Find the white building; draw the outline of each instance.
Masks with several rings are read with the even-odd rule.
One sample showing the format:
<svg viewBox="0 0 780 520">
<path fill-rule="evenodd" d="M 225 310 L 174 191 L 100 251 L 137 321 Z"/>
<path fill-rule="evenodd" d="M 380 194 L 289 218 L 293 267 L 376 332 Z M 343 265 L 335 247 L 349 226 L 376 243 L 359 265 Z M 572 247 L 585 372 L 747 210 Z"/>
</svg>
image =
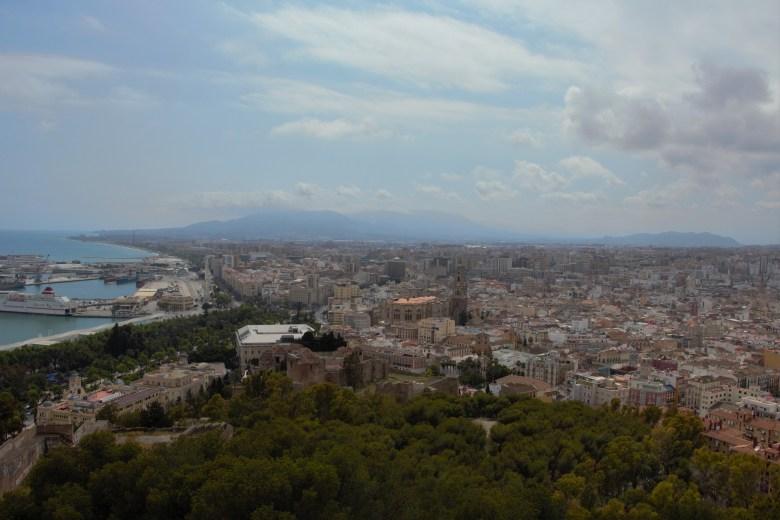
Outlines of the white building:
<svg viewBox="0 0 780 520">
<path fill-rule="evenodd" d="M 573 373 L 570 379 L 571 383 L 569 399 L 581 402 L 590 406 L 595 407 L 611 403 L 614 399 L 618 399 L 622 404 L 628 401 L 628 388 L 625 384 L 621 384 L 610 378 L 588 374 L 578 373 Z"/>
<path fill-rule="evenodd" d="M 258 359 L 261 353 L 268 347 L 282 343 L 292 343 L 300 341 L 305 333 L 310 332 L 314 333 L 314 329 L 306 324 L 277 324 L 273 325 L 246 325 L 236 331 L 236 342 L 240 363 L 240 368 L 243 372 L 249 368 L 253 359 Z"/>
</svg>

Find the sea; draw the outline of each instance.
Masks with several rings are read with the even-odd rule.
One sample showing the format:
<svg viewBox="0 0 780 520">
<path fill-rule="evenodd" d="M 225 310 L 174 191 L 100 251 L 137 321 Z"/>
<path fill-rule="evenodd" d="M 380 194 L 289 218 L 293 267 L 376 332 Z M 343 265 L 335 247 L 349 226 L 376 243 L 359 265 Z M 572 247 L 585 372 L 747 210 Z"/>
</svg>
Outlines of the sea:
<svg viewBox="0 0 780 520">
<path fill-rule="evenodd" d="M 50 261 L 78 261 L 86 263 L 130 262 L 139 261 L 154 254 L 140 249 L 109 244 L 83 241 L 67 238 L 77 233 L 46 231 L 0 231 L 0 255 L 17 254 L 32 254 L 48 257 Z M 31 315 L 7 313 L 0 313 L 0 346 L 36 338 L 93 327 L 112 322 L 110 318 L 74 317 Z M 135 284 L 105 284 L 101 279 L 88 281 L 47 284 L 59 295 L 82 299 L 114 298 L 131 294 L 136 290 Z M 37 293 L 43 290 L 47 285 L 33 285 L 25 287 L 24 292 Z"/>
</svg>

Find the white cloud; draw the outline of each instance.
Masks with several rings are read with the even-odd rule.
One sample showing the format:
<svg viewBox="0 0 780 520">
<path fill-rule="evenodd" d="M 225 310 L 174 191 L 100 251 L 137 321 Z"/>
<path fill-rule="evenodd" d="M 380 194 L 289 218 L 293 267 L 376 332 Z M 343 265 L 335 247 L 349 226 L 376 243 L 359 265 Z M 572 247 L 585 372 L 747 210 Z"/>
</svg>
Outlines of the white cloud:
<svg viewBox="0 0 780 520">
<path fill-rule="evenodd" d="M 438 176 L 443 180 L 449 182 L 456 182 L 461 180 L 465 177 L 461 174 L 447 173 L 442 173 Z"/>
<path fill-rule="evenodd" d="M 376 191 L 375 196 L 378 200 L 388 200 L 393 198 L 393 196 L 391 192 L 387 190 L 383 189 L 380 189 Z"/>
<path fill-rule="evenodd" d="M 621 185 L 625 184 L 623 180 L 618 177 L 611 171 L 596 160 L 586 156 L 571 156 L 560 161 L 560 165 L 571 173 L 573 178 L 594 178 L 602 180 L 610 185 Z"/>
<path fill-rule="evenodd" d="M 750 184 L 751 187 L 762 191 L 780 191 L 780 171 L 775 171 L 764 177 L 754 179 Z"/>
<path fill-rule="evenodd" d="M 312 199 L 316 195 L 320 188 L 315 184 L 303 182 L 298 182 L 295 186 L 295 194 L 303 198 L 308 199 Z"/>
<path fill-rule="evenodd" d="M 542 144 L 541 138 L 533 132 L 527 129 L 517 129 L 508 135 L 507 138 L 511 143 L 523 146 L 526 146 L 534 148 L 539 148 Z"/>
<path fill-rule="evenodd" d="M 760 191 L 760 198 L 756 203 L 758 207 L 765 209 L 780 209 L 780 170 L 762 178 L 756 179 L 751 183 L 751 187 Z"/>
<path fill-rule="evenodd" d="M 456 193 L 451 191 L 446 191 L 439 186 L 427 184 L 415 184 L 415 191 L 426 196 L 443 200 L 459 200 L 460 196 Z"/>
<path fill-rule="evenodd" d="M 713 56 L 724 56 L 731 62 L 768 67 L 776 83 L 780 69 L 780 62 L 777 58 L 779 26 L 776 0 L 756 0 L 750 3 L 750 9 L 729 0 L 710 0 L 705 11 L 699 2 L 654 3 L 609 1 L 598 3 L 598 15 L 594 16 L 592 3 L 561 0 L 469 0 L 469 7 L 476 7 L 483 16 L 492 13 L 505 23 L 506 17 L 515 17 L 514 23 L 532 27 L 539 36 L 539 45 L 559 45 L 592 64 L 591 77 L 612 77 L 618 89 L 680 95 L 688 90 L 695 74 L 690 65 Z"/>
<path fill-rule="evenodd" d="M 259 68 L 267 66 L 269 62 L 268 58 L 262 51 L 258 50 L 256 45 L 240 40 L 231 39 L 219 42 L 216 46 L 217 50 L 230 57 L 238 63 L 247 66 Z"/>
<path fill-rule="evenodd" d="M 243 192 L 223 191 L 212 191 L 193 194 L 182 197 L 178 200 L 180 207 L 187 209 L 239 209 L 278 205 L 289 203 L 293 199 L 289 193 L 281 190 L 271 190 L 267 191 L 247 191 Z"/>
<path fill-rule="evenodd" d="M 239 77 L 219 76 L 215 81 L 232 83 L 251 90 L 241 96 L 241 101 L 247 106 L 272 112 L 313 115 L 335 114 L 341 117 L 360 120 L 369 117 L 373 120 L 406 123 L 410 121 L 443 122 L 447 123 L 469 119 L 500 119 L 523 118 L 544 124 L 559 120 L 559 111 L 546 108 L 522 109 L 512 109 L 489 105 L 436 97 L 420 97 L 383 89 L 373 88 L 361 85 L 354 88 L 355 92 L 351 93 L 347 90 L 338 90 L 307 82 L 276 78 Z"/>
<path fill-rule="evenodd" d="M 96 17 L 88 15 L 83 15 L 80 19 L 82 26 L 92 31 L 101 33 L 106 32 L 106 28 L 102 21 Z"/>
<path fill-rule="evenodd" d="M 158 104 L 157 99 L 145 92 L 126 86 L 121 85 L 111 89 L 107 97 L 100 99 L 93 100 L 94 103 L 98 104 L 115 106 L 120 108 L 137 109 L 153 107 Z"/>
<path fill-rule="evenodd" d="M 481 165 L 477 165 L 471 172 L 472 176 L 479 180 L 500 180 L 502 176 L 501 172 L 495 169 L 487 167 Z"/>
<path fill-rule="evenodd" d="M 156 105 L 158 101 L 146 92 L 121 84 L 112 84 L 111 80 L 115 79 L 117 69 L 99 62 L 54 55 L 26 54 L 0 54 L 0 110 L 4 109 L 17 111 L 40 110 L 49 110 L 60 107 L 95 107 L 100 108 L 113 107 L 125 109 L 144 108 Z"/>
<path fill-rule="evenodd" d="M 44 119 L 39 122 L 39 127 L 42 132 L 47 133 L 52 131 L 56 129 L 57 125 L 56 121 L 49 119 Z"/>
<path fill-rule="evenodd" d="M 478 92 L 492 92 L 506 89 L 521 77 L 555 78 L 573 78 L 581 75 L 581 64 L 566 59 L 532 52 L 519 41 L 476 25 L 451 18 L 417 12 L 383 9 L 368 11 L 353 11 L 331 8 L 313 8 L 287 7 L 273 12 L 255 14 L 251 18 L 260 28 L 296 42 L 299 46 L 296 54 L 315 60 L 353 68 L 423 87 L 457 88 Z"/>
<path fill-rule="evenodd" d="M 545 199 L 569 203 L 574 203 L 582 205 L 585 204 L 590 204 L 602 202 L 604 198 L 602 195 L 592 192 L 574 191 L 576 192 L 559 192 L 550 192 L 542 195 Z"/>
<path fill-rule="evenodd" d="M 514 179 L 520 186 L 542 192 L 556 191 L 568 184 L 568 180 L 561 175 L 553 171 L 549 171 L 538 164 L 522 160 L 515 161 Z"/>
<path fill-rule="evenodd" d="M 4 107 L 14 110 L 41 108 L 61 104 L 73 105 L 86 103 L 87 100 L 74 85 L 82 80 L 106 75 L 112 71 L 111 67 L 98 62 L 53 55 L 23 54 L 0 54 L 0 108 Z"/>
<path fill-rule="evenodd" d="M 727 208 L 733 208 L 741 205 L 743 200 L 742 192 L 732 185 L 714 181 L 708 183 L 694 179 L 683 177 L 665 184 L 659 184 L 648 189 L 642 190 L 624 199 L 624 205 L 631 207 L 637 207 L 654 210 L 677 209 L 688 209 L 700 207 L 699 201 L 706 203 L 706 207 Z"/>
<path fill-rule="evenodd" d="M 328 140 L 333 140 L 345 138 L 366 137 L 385 137 L 391 134 L 379 128 L 370 121 L 351 121 L 343 119 L 325 120 L 313 118 L 309 118 L 288 122 L 275 127 L 271 131 L 272 135 L 286 136 L 297 135 Z"/>
<path fill-rule="evenodd" d="M 572 87 L 566 93 L 564 126 L 566 130 L 593 145 L 608 146 L 619 150 L 638 151 L 655 158 L 663 165 L 684 174 L 723 180 L 729 177 L 760 178 L 780 169 L 780 111 L 774 102 L 765 73 L 760 69 L 707 65 L 698 65 L 695 88 L 681 97 L 661 99 L 656 96 Z"/>
<path fill-rule="evenodd" d="M 342 185 L 337 188 L 336 192 L 338 196 L 346 198 L 357 198 L 362 195 L 362 191 L 359 187 L 352 185 Z"/>
<path fill-rule="evenodd" d="M 492 180 L 483 180 L 477 181 L 475 185 L 477 193 L 482 200 L 489 201 L 509 200 L 513 198 L 517 195 L 517 191 L 507 185 L 501 180 L 494 179 Z"/>
<path fill-rule="evenodd" d="M 658 209 L 678 206 L 688 199 L 693 192 L 695 187 L 690 181 L 681 179 L 667 185 L 661 185 L 641 191 L 624 199 L 624 204 L 631 206 L 637 206 Z"/>
<path fill-rule="evenodd" d="M 666 139 L 670 124 L 666 108 L 659 99 L 652 97 L 641 97 L 631 94 L 609 94 L 603 89 L 571 87 L 565 93 L 565 110 L 564 129 L 568 132 L 576 135 L 591 143 L 597 144 L 608 142 L 627 150 L 639 150 L 650 149 L 657 146 Z"/>
<path fill-rule="evenodd" d="M 773 191 L 767 193 L 764 199 L 758 201 L 757 204 L 760 208 L 767 209 L 780 209 L 780 191 Z"/>
</svg>

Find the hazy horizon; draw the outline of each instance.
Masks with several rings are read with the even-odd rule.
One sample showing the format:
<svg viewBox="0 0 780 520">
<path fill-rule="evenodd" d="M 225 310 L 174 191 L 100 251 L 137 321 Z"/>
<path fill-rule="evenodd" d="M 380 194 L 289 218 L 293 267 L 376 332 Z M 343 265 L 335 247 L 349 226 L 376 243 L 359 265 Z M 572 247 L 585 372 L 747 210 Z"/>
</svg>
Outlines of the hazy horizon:
<svg viewBox="0 0 780 520">
<path fill-rule="evenodd" d="M 19 2 L 0 5 L 0 143 L 2 228 L 83 231 L 170 227 L 249 214 L 261 207 L 332 210 L 346 213 L 375 210 L 408 212 L 426 210 L 457 214 L 484 226 L 549 237 L 594 237 L 670 231 L 715 233 L 749 244 L 780 243 L 780 3 L 754 1 L 747 7 L 731 2 L 657 4 L 605 2 L 598 6 L 494 0 L 472 2 L 382 3 L 218 2 Z"/>
<path fill-rule="evenodd" d="M 648 232 L 640 231 L 611 235 L 603 233 L 590 235 L 556 234 L 558 235 L 526 233 L 498 226 L 494 227 L 485 226 L 485 230 L 489 232 L 481 239 L 486 243 L 532 243 L 537 239 L 539 244 L 552 243 L 577 243 L 577 241 L 592 242 L 599 239 L 620 238 L 645 235 L 658 236 L 669 234 L 691 235 L 708 234 L 729 239 L 735 238 L 727 235 L 695 230 L 665 230 L 657 232 Z M 151 226 L 138 228 L 126 227 L 105 228 L 35 229 L 15 229 L 0 227 L 0 233 L 20 233 L 70 235 L 82 234 L 87 235 L 106 233 L 109 237 L 112 232 L 139 232 L 143 235 L 143 231 L 155 231 L 163 229 L 182 229 L 188 226 L 156 227 Z M 376 212 L 362 212 L 344 213 L 333 210 L 319 210 L 321 211 L 337 213 L 361 222 L 361 218 Z M 441 242 L 470 242 L 478 239 L 470 231 L 458 238 L 443 238 Z M 463 218 L 456 215 L 433 211 L 432 212 L 410 213 L 390 212 L 390 215 L 396 214 L 408 216 L 430 214 L 442 217 L 453 216 Z M 228 222 L 254 216 L 250 214 L 228 219 L 194 222 L 194 225 L 212 222 Z M 770 242 L 762 243 L 738 242 L 740 247 L 763 246 L 775 246 L 779 244 Z M 417 238 L 411 237 L 409 242 L 429 242 L 430 238 Z M 448 228 L 452 234 L 456 234 L 458 229 L 457 225 L 453 224 L 452 228 Z M 480 226 L 477 222 L 466 218 L 466 223 Z M 213 234 L 205 234 L 199 238 L 208 239 Z M 290 236 L 290 240 L 301 240 L 299 236 Z M 258 238 L 258 240 L 278 240 L 271 238 Z M 503 232 L 507 233 L 503 238 L 499 235 Z M 367 238 L 355 238 L 357 242 Z M 379 241 L 385 240 L 380 238 L 373 239 Z M 272 208 L 264 209 L 273 211 Z M 392 242 L 396 240 L 386 239 Z M 329 238 L 323 240 L 333 240 Z"/>
</svg>

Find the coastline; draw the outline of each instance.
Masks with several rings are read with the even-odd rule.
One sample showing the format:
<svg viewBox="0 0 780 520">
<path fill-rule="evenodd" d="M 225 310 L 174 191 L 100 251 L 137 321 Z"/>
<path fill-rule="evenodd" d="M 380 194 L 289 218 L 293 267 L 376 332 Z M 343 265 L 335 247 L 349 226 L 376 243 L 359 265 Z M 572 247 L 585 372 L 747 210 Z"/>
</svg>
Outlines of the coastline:
<svg viewBox="0 0 780 520">
<path fill-rule="evenodd" d="M 82 336 L 92 335 L 111 328 L 115 325 L 123 326 L 127 325 L 142 324 L 150 323 L 180 317 L 195 315 L 195 313 L 189 314 L 185 313 L 179 314 L 171 314 L 157 313 L 151 315 L 138 317 L 120 321 L 115 321 L 83 329 L 78 329 L 56 334 L 42 337 L 37 337 L 3 345 L 0 345 L 0 351 L 5 351 L 27 346 L 47 346 L 67 342 Z"/>
<path fill-rule="evenodd" d="M 65 238 L 68 240 L 108 245 L 121 247 L 147 254 L 146 258 L 163 255 L 159 252 L 137 246 L 127 245 L 123 243 L 107 241 L 108 240 L 93 240 L 83 236 L 66 236 Z"/>
<path fill-rule="evenodd" d="M 65 331 L 66 327 L 53 326 L 48 335 L 42 336 L 35 335 L 41 332 L 46 332 L 48 327 L 21 327 L 20 333 L 4 335 L 0 342 L 0 351 L 18 348 L 26 345 L 33 346 L 50 345 L 71 340 L 82 336 L 91 335 L 105 330 L 116 325 L 139 324 L 171 318 L 179 316 L 159 313 L 150 315 L 95 323 L 81 322 L 74 322 L 71 326 L 75 327 Z M 147 259 L 165 257 L 164 253 L 150 249 L 102 239 L 93 239 L 87 235 L 69 234 L 64 233 L 60 234 L 52 232 L 54 240 L 60 240 L 55 245 L 70 243 L 65 249 L 79 251 L 84 248 L 98 251 L 90 254 L 97 256 L 89 257 L 90 253 L 84 253 L 80 258 L 83 263 L 102 263 L 102 260 L 93 260 L 100 257 L 100 251 L 103 247 L 116 248 L 113 252 L 115 258 L 106 258 L 105 262 L 131 262 L 139 265 Z M 92 282 L 100 277 L 91 277 L 75 280 L 68 279 L 48 280 L 44 283 Z M 46 243 L 32 245 L 41 246 L 45 249 Z M 82 318 L 90 318 L 90 316 L 75 316 Z M 98 246 L 89 248 L 90 244 Z M 78 298 L 85 299 L 84 295 Z M 10 326 L 14 326 L 13 321 Z"/>
</svg>

